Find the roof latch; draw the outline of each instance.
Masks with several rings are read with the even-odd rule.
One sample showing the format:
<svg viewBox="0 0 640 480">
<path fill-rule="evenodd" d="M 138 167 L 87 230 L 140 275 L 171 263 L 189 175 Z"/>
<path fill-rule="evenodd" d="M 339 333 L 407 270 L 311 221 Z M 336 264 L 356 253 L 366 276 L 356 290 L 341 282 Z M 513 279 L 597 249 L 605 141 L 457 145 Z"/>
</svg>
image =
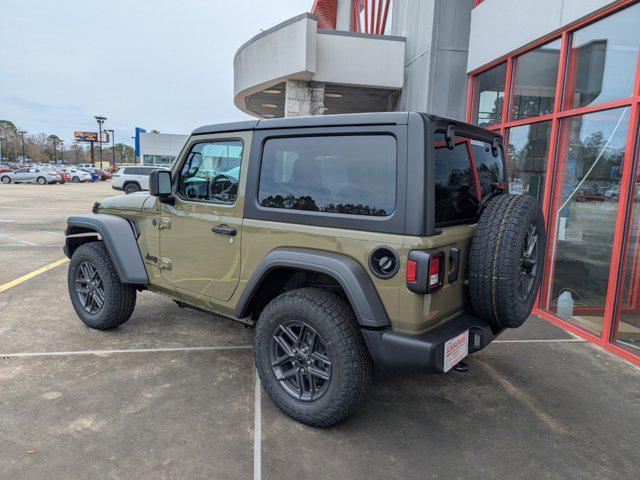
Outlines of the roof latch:
<svg viewBox="0 0 640 480">
<path fill-rule="evenodd" d="M 453 141 L 455 133 L 454 125 L 453 124 L 449 124 L 447 128 L 446 134 L 445 137 L 446 145 L 449 150 L 454 149 L 455 146 Z"/>
<path fill-rule="evenodd" d="M 493 156 L 496 157 L 498 156 L 499 146 L 498 137 L 494 137 L 491 149 L 492 153 Z"/>
</svg>

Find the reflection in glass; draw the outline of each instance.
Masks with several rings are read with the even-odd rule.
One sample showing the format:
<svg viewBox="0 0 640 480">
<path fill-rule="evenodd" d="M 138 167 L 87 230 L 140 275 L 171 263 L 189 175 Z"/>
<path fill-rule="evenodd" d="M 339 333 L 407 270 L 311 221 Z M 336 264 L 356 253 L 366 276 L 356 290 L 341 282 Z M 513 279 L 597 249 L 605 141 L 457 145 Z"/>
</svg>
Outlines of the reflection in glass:
<svg viewBox="0 0 640 480">
<path fill-rule="evenodd" d="M 556 165 L 556 177 L 550 218 L 551 222 L 548 253 L 549 260 L 543 306 L 558 316 L 596 334 L 601 334 L 619 196 L 629 116 L 629 107 L 567 118 L 561 122 L 560 135 Z"/>
<path fill-rule="evenodd" d="M 507 168 L 510 191 L 516 194 L 528 194 L 535 198 L 541 205 L 544 197 L 544 190 L 551 129 L 551 121 L 545 121 L 509 129 L 508 136 L 508 151 Z"/>
<path fill-rule="evenodd" d="M 631 192 L 631 206 L 628 216 L 628 225 L 622 259 L 621 288 L 617 304 L 617 322 L 615 326 L 615 337 L 619 343 L 640 350 L 640 162 L 638 162 L 634 186 Z"/>
<path fill-rule="evenodd" d="M 561 40 L 557 40 L 533 50 L 517 58 L 516 63 L 512 107 L 512 119 L 517 120 L 553 113 L 561 44 Z"/>
<path fill-rule="evenodd" d="M 573 36 L 566 78 L 564 109 L 575 108 L 631 97 L 633 88 L 640 44 L 640 4 L 637 4 L 575 32 Z"/>
<path fill-rule="evenodd" d="M 475 107 L 476 119 L 476 123 L 481 126 L 487 126 L 500 123 L 502 116 L 502 108 L 504 95 L 506 76 L 506 63 L 503 63 L 476 76 L 474 85 L 476 102 Z"/>
</svg>

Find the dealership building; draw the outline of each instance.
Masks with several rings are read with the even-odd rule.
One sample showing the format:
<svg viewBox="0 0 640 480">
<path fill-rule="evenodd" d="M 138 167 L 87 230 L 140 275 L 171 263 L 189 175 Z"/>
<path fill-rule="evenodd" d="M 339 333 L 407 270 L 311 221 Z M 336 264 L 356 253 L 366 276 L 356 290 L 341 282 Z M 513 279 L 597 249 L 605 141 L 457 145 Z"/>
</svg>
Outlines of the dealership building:
<svg viewBox="0 0 640 480">
<path fill-rule="evenodd" d="M 640 1 L 628 0 L 315 0 L 310 13 L 303 13 L 256 35 L 239 48 L 234 59 L 234 102 L 239 109 L 258 118 L 377 111 L 410 110 L 427 112 L 472 122 L 502 133 L 505 139 L 507 171 L 511 191 L 533 196 L 540 204 L 547 220 L 548 240 L 544 280 L 534 313 L 635 363 L 640 364 L 640 165 L 638 151 L 640 100 Z"/>
</svg>

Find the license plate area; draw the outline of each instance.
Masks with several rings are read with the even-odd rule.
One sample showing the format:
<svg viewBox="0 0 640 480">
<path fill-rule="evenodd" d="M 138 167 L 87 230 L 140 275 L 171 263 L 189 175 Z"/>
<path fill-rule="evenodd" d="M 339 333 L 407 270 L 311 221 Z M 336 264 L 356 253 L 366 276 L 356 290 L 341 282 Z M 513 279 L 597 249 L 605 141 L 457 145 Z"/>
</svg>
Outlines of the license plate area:
<svg viewBox="0 0 640 480">
<path fill-rule="evenodd" d="M 443 372 L 447 372 L 468 355 L 469 347 L 469 330 L 466 331 L 450 339 L 444 344 L 443 359 Z"/>
</svg>

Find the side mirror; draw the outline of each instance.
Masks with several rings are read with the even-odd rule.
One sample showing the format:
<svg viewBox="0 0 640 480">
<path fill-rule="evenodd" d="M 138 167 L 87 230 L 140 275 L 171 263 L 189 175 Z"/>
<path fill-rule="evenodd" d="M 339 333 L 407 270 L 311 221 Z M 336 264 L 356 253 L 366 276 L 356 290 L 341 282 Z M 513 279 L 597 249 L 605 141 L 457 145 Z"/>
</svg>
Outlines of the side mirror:
<svg viewBox="0 0 640 480">
<path fill-rule="evenodd" d="M 171 172 L 164 170 L 154 170 L 150 173 L 149 180 L 149 192 L 151 196 L 159 197 L 160 201 L 164 203 L 170 203 L 173 198 L 172 193 Z"/>
</svg>

